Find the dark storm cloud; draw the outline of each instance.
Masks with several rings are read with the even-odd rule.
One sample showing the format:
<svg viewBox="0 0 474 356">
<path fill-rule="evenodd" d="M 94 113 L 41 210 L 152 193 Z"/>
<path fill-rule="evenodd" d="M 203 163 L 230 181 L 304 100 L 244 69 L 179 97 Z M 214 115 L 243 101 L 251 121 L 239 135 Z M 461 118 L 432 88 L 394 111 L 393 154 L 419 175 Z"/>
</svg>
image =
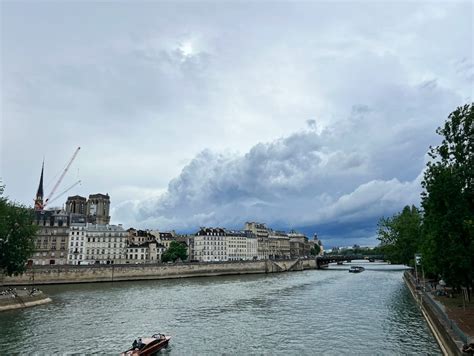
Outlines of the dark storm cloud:
<svg viewBox="0 0 474 356">
<path fill-rule="evenodd" d="M 386 106 L 380 101 L 372 105 L 355 105 L 347 116 L 318 133 L 314 130 L 304 130 L 268 143 L 259 143 L 243 155 L 229 155 L 206 150 L 196 156 L 169 185 L 166 193 L 156 198 L 133 204 L 128 203 L 116 209 L 115 213 L 119 218 L 127 219 L 127 214 L 133 213 L 132 219 L 138 223 L 188 230 L 203 225 L 220 225 L 238 228 L 247 220 L 264 221 L 271 225 L 290 227 L 322 226 L 320 234 L 337 242 L 346 237 L 353 241 L 371 241 L 375 244 L 374 233 L 378 217 L 390 215 L 405 205 L 418 203 L 424 159 L 429 143 L 437 142 L 432 118 L 437 117 L 440 124 L 444 118 L 439 113 L 455 103 L 457 97 L 434 86 L 419 86 L 394 89 L 390 91 L 405 97 L 405 105 L 396 105 L 387 100 Z M 339 236 L 333 235 L 338 226 L 351 226 L 363 226 L 349 233 L 341 228 Z"/>
</svg>

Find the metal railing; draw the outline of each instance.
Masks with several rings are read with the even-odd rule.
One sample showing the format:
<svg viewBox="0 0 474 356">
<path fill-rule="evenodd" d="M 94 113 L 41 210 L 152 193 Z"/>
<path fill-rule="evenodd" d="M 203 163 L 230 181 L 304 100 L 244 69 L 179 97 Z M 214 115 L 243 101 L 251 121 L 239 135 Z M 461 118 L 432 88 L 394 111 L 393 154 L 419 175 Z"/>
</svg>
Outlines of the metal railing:
<svg viewBox="0 0 474 356">
<path fill-rule="evenodd" d="M 433 297 L 427 292 L 421 289 L 416 288 L 419 294 L 420 294 L 425 304 L 429 304 L 429 307 L 434 311 L 437 316 L 445 322 L 445 323 L 461 341 L 465 344 L 467 344 L 469 338 L 459 327 L 456 322 L 449 318 L 448 314 L 446 313 L 440 305 L 440 303 L 433 299 Z M 411 273 L 408 272 L 404 275 L 408 275 L 411 280 L 413 285 L 417 287 L 421 287 L 419 283 L 417 283 L 415 279 Z"/>
</svg>

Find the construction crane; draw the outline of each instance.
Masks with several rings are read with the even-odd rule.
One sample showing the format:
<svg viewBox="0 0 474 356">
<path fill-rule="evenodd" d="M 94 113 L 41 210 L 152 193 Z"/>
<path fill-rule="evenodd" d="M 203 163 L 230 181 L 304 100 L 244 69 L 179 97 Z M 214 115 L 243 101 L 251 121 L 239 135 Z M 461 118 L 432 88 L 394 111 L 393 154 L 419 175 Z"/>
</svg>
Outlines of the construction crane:
<svg viewBox="0 0 474 356">
<path fill-rule="evenodd" d="M 81 180 L 79 180 L 73 184 L 57 195 L 53 198 L 49 200 L 49 203 L 51 203 L 55 201 L 61 197 L 69 191 L 79 184 L 81 184 Z"/>
<path fill-rule="evenodd" d="M 56 183 L 53 187 L 49 195 L 46 199 L 43 205 L 43 209 L 44 209 L 54 195 L 54 194 L 61 183 L 64 177 L 75 159 L 80 149 L 80 147 L 78 147 L 75 151 L 72 157 Z M 79 181 L 74 184 L 65 191 L 62 192 L 61 195 L 65 193 L 69 190 L 71 189 L 79 183 L 81 182 Z"/>
</svg>

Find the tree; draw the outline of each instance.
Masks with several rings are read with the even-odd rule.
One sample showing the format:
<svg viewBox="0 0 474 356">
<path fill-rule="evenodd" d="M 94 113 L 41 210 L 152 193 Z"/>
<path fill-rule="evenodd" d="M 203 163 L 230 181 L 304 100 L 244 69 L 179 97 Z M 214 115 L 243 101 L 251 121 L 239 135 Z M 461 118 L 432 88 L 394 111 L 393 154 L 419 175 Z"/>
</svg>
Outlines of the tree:
<svg viewBox="0 0 474 356">
<path fill-rule="evenodd" d="M 170 261 L 174 262 L 179 259 L 183 261 L 187 259 L 187 250 L 186 245 L 183 244 L 176 241 L 172 241 L 170 244 L 169 248 L 163 253 L 162 258 L 162 262 L 166 262 Z"/>
<path fill-rule="evenodd" d="M 37 226 L 33 225 L 33 211 L 23 206 L 9 202 L 3 195 L 4 187 L 0 185 L 0 273 L 5 274 L 10 276 L 23 273 L 26 268 L 26 261 L 32 256 L 34 249 L 34 243 Z"/>
<path fill-rule="evenodd" d="M 436 132 L 444 137 L 441 144 L 435 147 L 431 147 L 429 154 L 431 159 L 427 166 L 422 184 L 424 190 L 422 194 L 422 206 L 424 210 L 424 227 L 423 262 L 425 269 L 435 275 L 439 275 L 454 287 L 464 286 L 471 287 L 474 275 L 474 105 L 460 107 L 450 114 L 443 127 L 439 127 Z"/>
<path fill-rule="evenodd" d="M 422 227 L 422 217 L 419 209 L 414 206 L 405 206 L 401 213 L 396 214 L 390 218 L 380 218 L 378 225 L 378 238 L 381 242 L 381 250 L 387 259 L 395 263 L 400 263 L 408 265 L 413 265 L 414 256 L 419 250 Z"/>
<path fill-rule="evenodd" d="M 316 243 L 312 249 L 311 247 L 310 253 L 311 255 L 316 256 L 320 253 L 321 249 L 320 245 Z"/>
</svg>

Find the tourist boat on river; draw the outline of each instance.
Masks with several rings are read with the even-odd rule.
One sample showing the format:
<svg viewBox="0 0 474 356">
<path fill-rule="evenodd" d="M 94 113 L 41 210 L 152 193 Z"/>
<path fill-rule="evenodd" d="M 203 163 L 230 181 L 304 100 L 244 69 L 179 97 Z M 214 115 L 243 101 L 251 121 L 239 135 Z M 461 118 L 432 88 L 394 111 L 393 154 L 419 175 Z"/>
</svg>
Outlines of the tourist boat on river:
<svg viewBox="0 0 474 356">
<path fill-rule="evenodd" d="M 140 338 L 134 341 L 131 348 L 125 352 L 121 353 L 121 356 L 146 356 L 153 355 L 162 349 L 168 346 L 169 340 L 172 338 L 163 334 L 158 333 L 148 337 L 144 338 Z"/>
<path fill-rule="evenodd" d="M 359 273 L 364 271 L 365 269 L 364 267 L 360 266 L 351 266 L 351 268 L 349 270 L 350 273 Z"/>
</svg>

